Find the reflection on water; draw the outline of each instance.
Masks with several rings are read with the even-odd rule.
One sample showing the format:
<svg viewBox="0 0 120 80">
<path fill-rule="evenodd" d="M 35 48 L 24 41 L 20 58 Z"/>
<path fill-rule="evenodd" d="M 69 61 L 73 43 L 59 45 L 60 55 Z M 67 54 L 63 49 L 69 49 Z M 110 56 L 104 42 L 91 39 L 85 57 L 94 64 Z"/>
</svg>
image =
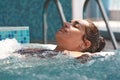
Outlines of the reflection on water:
<svg viewBox="0 0 120 80">
<path fill-rule="evenodd" d="M 96 58 L 84 64 L 81 64 L 79 61 L 67 56 L 61 55 L 60 54 L 58 55 L 54 58 L 45 58 L 41 59 L 36 57 L 27 57 L 27 58 L 14 55 L 10 55 L 1 59 L 0 60 L 0 76 L 1 80 L 119 80 L 120 78 L 120 50 L 116 50 L 115 53 L 117 54 L 110 56 L 103 57 L 97 58 Z"/>
</svg>

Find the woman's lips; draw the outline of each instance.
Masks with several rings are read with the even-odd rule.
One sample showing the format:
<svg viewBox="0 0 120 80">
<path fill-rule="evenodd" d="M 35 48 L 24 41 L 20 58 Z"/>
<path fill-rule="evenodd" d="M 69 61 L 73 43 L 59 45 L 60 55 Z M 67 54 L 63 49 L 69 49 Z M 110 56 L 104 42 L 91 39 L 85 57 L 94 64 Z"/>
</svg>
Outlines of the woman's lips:
<svg viewBox="0 0 120 80">
<path fill-rule="evenodd" d="M 58 31 L 65 32 L 66 32 L 66 30 L 62 28 Z"/>
<path fill-rule="evenodd" d="M 65 33 L 67 33 L 69 31 L 70 25 L 66 23 L 67 24 L 63 24 L 65 25 L 58 31 Z"/>
</svg>

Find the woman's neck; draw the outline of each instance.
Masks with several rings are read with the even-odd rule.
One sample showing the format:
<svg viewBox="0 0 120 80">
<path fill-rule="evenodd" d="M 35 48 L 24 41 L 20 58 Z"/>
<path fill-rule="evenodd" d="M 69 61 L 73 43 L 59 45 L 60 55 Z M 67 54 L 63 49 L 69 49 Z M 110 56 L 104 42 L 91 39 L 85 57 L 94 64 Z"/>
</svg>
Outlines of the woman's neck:
<svg viewBox="0 0 120 80">
<path fill-rule="evenodd" d="M 65 49 L 59 46 L 58 46 L 53 50 L 60 51 L 64 51 Z"/>
</svg>

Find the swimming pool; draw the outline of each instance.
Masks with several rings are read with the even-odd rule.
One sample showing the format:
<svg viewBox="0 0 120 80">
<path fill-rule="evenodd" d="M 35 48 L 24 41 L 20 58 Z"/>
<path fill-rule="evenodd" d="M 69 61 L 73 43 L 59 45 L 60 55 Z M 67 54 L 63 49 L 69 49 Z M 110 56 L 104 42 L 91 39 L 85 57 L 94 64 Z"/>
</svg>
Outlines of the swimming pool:
<svg viewBox="0 0 120 80">
<path fill-rule="evenodd" d="M 24 58 L 26 57 L 21 57 L 20 55 L 16 55 L 12 54 L 13 51 L 22 47 L 26 48 L 30 47 L 34 47 L 41 48 L 41 44 L 20 44 L 14 39 L 11 40 L 7 39 L 8 40 L 0 41 L 0 47 L 1 49 L 0 54 L 2 55 L 3 53 L 7 55 L 0 58 L 0 79 L 3 80 L 119 80 L 120 78 L 120 50 L 118 50 L 114 51 L 115 55 L 103 57 L 97 57 L 90 61 L 84 64 L 81 64 L 79 60 L 74 59 L 68 56 L 65 56 L 60 54 L 58 55 L 54 58 L 45 58 L 41 59 L 36 57 L 30 57 Z M 42 45 L 42 48 L 48 48 L 45 44 L 45 46 Z M 4 52 L 4 48 L 6 47 L 6 44 L 9 49 L 5 49 L 5 51 Z M 52 48 L 56 47 L 53 45 L 49 45 L 53 47 L 50 48 Z M 1 44 L 4 45 L 4 46 L 1 46 Z M 3 48 L 1 47 L 5 47 Z M 13 43 L 15 44 L 12 44 Z"/>
<path fill-rule="evenodd" d="M 29 43 L 30 41 L 29 28 L 29 26 L 15 26 L 17 27 L 13 26 L 15 27 L 11 26 L 0 26 L 0 40 L 5 40 L 3 39 L 10 38 L 10 39 L 14 38 L 20 43 Z"/>
</svg>

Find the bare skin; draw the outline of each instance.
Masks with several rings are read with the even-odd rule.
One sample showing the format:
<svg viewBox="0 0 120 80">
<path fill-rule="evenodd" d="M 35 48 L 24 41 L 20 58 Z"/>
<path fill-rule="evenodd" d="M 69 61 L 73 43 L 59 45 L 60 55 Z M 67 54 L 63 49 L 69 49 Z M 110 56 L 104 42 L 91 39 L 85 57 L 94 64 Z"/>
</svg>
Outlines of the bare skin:
<svg viewBox="0 0 120 80">
<path fill-rule="evenodd" d="M 68 55 L 74 58 L 76 58 L 80 57 L 84 55 L 87 55 L 92 56 L 93 54 L 86 52 L 86 53 L 75 51 L 70 51 L 64 50 L 66 51 L 62 51 L 66 54 L 64 55 Z"/>
<path fill-rule="evenodd" d="M 78 59 L 80 59 L 81 62 L 84 63 L 88 61 L 92 58 L 95 53 L 96 55 L 96 52 L 100 52 L 104 47 L 105 43 L 103 39 L 105 38 L 100 38 L 99 32 L 96 26 L 91 22 L 87 20 L 73 20 L 70 22 L 65 22 L 61 29 L 56 33 L 56 38 L 57 46 L 54 50 L 59 52 L 60 51 L 64 52 L 62 53 L 64 54 L 72 57 Z M 39 54 L 41 51 L 41 49 L 28 49 L 26 50 L 21 50 L 16 52 L 19 52 L 21 54 L 31 53 L 31 55 L 33 55 L 32 53 L 34 53 Z M 45 56 L 39 55 L 37 56 L 42 57 L 43 57 Z M 102 42 L 102 43 L 99 42 L 103 41 Z M 53 56 L 53 55 L 54 54 L 50 55 Z M 92 54 L 93 52 L 94 54 Z"/>
<path fill-rule="evenodd" d="M 85 26 L 88 26 L 89 24 L 87 21 L 83 20 L 76 20 L 74 21 L 74 20 L 70 22 L 72 23 L 66 23 L 68 22 L 64 23 L 64 24 L 60 30 L 56 33 L 57 46 L 55 50 L 58 51 L 64 51 L 64 53 L 71 55 L 71 56 L 76 58 L 77 57 L 82 56 L 83 54 L 87 54 L 89 53 L 85 53 L 81 52 L 82 50 L 88 48 L 91 44 L 92 43 L 88 40 L 84 40 L 83 42 L 83 36 L 85 33 Z M 89 55 L 91 55 L 90 53 Z"/>
</svg>

